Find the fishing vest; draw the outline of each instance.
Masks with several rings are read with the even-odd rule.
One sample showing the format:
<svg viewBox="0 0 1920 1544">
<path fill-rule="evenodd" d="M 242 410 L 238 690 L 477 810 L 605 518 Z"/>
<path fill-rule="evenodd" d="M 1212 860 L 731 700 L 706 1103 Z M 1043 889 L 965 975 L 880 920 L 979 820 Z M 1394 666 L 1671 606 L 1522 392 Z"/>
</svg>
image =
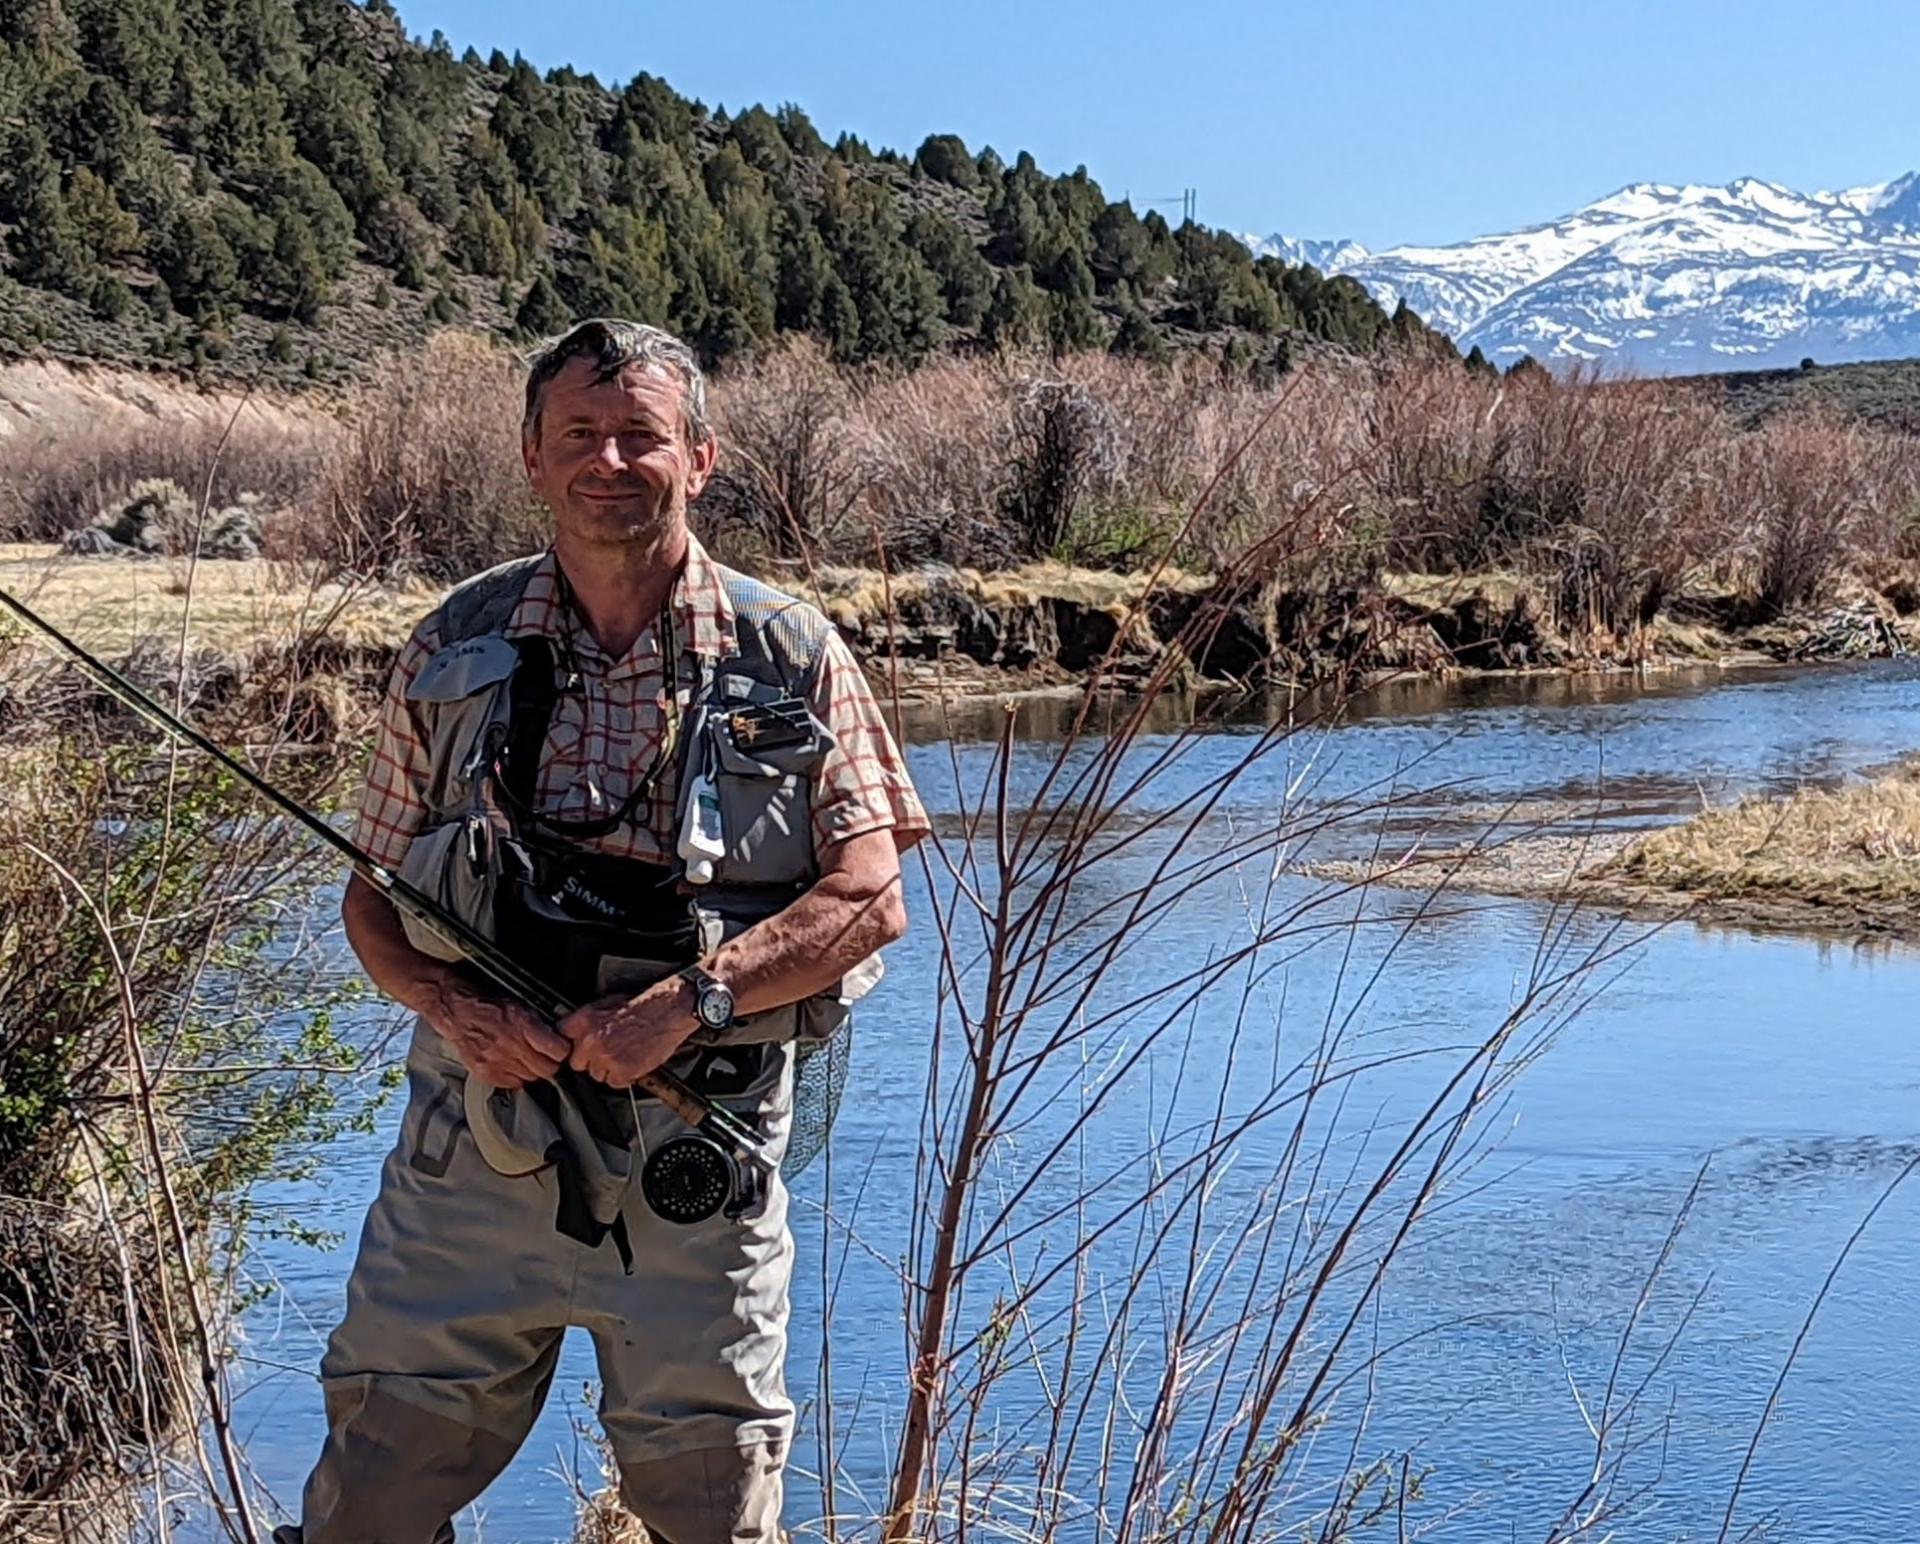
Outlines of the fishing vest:
<svg viewBox="0 0 1920 1544">
<path fill-rule="evenodd" d="M 451 590 L 435 614 L 440 646 L 423 664 L 406 691 L 409 705 L 426 732 L 426 818 L 397 872 L 579 1003 L 616 991 L 639 991 L 793 902 L 819 876 L 811 822 L 812 775 L 835 743 L 830 730 L 806 709 L 831 624 L 815 609 L 722 565 L 718 568 L 734 617 L 738 653 L 715 659 L 681 656 L 667 664 L 684 707 L 675 763 L 676 797 L 665 865 L 605 856 L 542 836 L 514 812 L 531 804 L 541 752 L 558 694 L 551 651 L 543 639 L 509 639 L 505 633 L 540 558 L 510 561 Z M 850 973 L 836 991 L 742 1019 L 718 1037 L 702 1031 L 695 1042 L 824 1041 L 846 1024 L 851 1003 L 880 979 L 876 955 Z M 717 794 L 724 844 L 709 884 L 689 886 L 676 850 L 690 791 L 703 775 Z M 447 943 L 408 921 L 409 940 L 424 953 L 452 959 Z M 780 714 L 785 730 L 773 746 L 749 731 L 770 712 Z"/>
</svg>

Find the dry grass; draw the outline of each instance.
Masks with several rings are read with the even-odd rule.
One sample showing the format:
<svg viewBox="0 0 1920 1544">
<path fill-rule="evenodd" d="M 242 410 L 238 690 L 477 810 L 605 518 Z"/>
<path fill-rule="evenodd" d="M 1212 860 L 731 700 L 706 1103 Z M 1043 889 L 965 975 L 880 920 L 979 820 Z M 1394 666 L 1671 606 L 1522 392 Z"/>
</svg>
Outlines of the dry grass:
<svg viewBox="0 0 1920 1544">
<path fill-rule="evenodd" d="M 324 617 L 328 638 L 347 648 L 395 649 L 431 604 L 438 590 L 424 581 L 379 585 L 320 579 L 302 565 L 258 560 L 200 562 L 193 580 L 193 633 L 196 644 L 230 655 L 246 655 L 305 635 Z M 82 644 L 108 655 L 124 654 L 143 638 L 175 636 L 185 601 L 186 560 L 83 559 L 70 557 L 51 544 L 0 544 L 0 587 L 37 609 Z"/>
<path fill-rule="evenodd" d="M 1920 768 L 1909 767 L 1876 779 L 1830 789 L 1804 788 L 1782 798 L 1749 798 L 1727 807 L 1708 810 L 1686 823 L 1652 832 L 1596 871 L 1596 878 L 1624 880 L 1716 899 L 1779 898 L 1832 907 L 1920 903 Z"/>
<path fill-rule="evenodd" d="M 1135 605 L 1151 588 L 1179 593 L 1201 593 L 1214 582 L 1211 576 L 1174 571 L 1163 573 L 1157 586 L 1150 586 L 1147 576 L 1084 568 L 1042 560 L 999 571 L 932 569 L 888 575 L 874 569 L 822 565 L 807 576 L 789 575 L 779 580 L 851 627 L 887 615 L 890 603 L 894 608 L 933 593 L 937 587 L 956 582 L 973 598 L 988 606 L 1023 606 L 1050 599 L 1110 612 Z"/>
</svg>

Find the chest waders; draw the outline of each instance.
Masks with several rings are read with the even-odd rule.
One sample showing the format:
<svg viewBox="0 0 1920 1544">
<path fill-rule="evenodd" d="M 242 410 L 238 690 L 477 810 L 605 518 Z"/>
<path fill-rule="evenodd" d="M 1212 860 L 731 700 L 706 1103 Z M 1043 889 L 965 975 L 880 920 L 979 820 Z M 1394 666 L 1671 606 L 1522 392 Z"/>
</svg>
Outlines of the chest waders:
<svg viewBox="0 0 1920 1544">
<path fill-rule="evenodd" d="M 829 625 L 819 613 L 723 567 L 737 652 L 688 664 L 674 641 L 670 615 L 661 630 L 669 718 L 660 756 L 616 811 L 575 821 L 539 813 L 536 788 L 545 745 L 559 703 L 582 692 L 584 679 L 541 638 L 505 637 L 538 558 L 502 565 L 451 591 L 438 612 L 441 647 L 419 670 L 408 697 L 427 734 L 428 815 L 399 872 L 574 1002 L 639 991 L 689 965 L 728 938 L 789 905 L 818 877 L 810 817 L 810 776 L 834 741 L 805 705 Z M 621 1205 L 642 1098 L 575 1076 L 567 1090 L 539 1083 L 508 1092 L 469 1077 L 465 1097 L 469 1129 L 488 1164 L 507 1175 L 558 1170 L 557 1229 L 589 1245 L 611 1238 L 625 1265 L 631 1257 Z M 797 1101 L 817 1106 L 808 1123 L 822 1134 L 831 1120 L 847 1036 L 849 1000 L 877 979 L 877 961 L 859 970 L 839 992 L 743 1019 L 718 1035 L 702 1031 L 668 1067 L 710 1102 L 744 1092 L 788 1041 L 797 1042 Z M 650 1149 L 641 1168 L 640 1190 L 652 1212 L 668 1221 L 693 1225 L 723 1210 L 736 1217 L 758 1200 L 762 1177 L 724 1142 L 687 1130 Z M 690 788 L 705 781 L 718 803 L 723 847 L 704 886 L 687 885 L 680 860 L 659 864 L 595 853 L 577 845 L 649 814 L 659 781 L 676 776 L 675 832 L 683 827 Z M 408 928 L 415 947 L 445 957 L 431 932 Z M 783 1168 L 791 1175 L 812 1155 L 796 1143 Z"/>
</svg>

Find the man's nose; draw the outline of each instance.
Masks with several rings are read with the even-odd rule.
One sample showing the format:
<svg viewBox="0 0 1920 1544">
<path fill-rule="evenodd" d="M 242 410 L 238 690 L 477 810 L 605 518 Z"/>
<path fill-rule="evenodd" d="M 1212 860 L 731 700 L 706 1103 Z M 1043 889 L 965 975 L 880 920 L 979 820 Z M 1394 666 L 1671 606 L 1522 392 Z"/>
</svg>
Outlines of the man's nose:
<svg viewBox="0 0 1920 1544">
<path fill-rule="evenodd" d="M 602 440 L 596 450 L 593 460 L 595 469 L 605 475 L 613 475 L 626 471 L 627 464 L 621 451 L 617 435 L 607 435 Z"/>
</svg>

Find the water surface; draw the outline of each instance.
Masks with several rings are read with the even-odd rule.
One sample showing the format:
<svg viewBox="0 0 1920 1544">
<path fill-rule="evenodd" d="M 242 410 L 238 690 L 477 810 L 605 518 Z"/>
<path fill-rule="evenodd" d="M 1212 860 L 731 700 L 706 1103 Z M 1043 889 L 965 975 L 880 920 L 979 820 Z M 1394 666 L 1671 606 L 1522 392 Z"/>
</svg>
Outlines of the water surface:
<svg viewBox="0 0 1920 1544">
<path fill-rule="evenodd" d="M 1362 1452 L 1412 1448 L 1431 1470 L 1426 1508 L 1440 1538 L 1540 1537 L 1583 1482 L 1593 1443 L 1571 1383 L 1591 1402 L 1675 1213 L 1705 1164 L 1692 1214 L 1626 1361 L 1664 1433 L 1658 1487 L 1618 1528 L 1622 1539 L 1710 1538 L 1769 1389 L 1831 1264 L 1862 1216 L 1920 1145 L 1920 956 L 1900 945 L 1845 945 L 1678 924 L 1638 938 L 1501 1107 L 1489 1156 L 1392 1268 L 1372 1335 L 1410 1343 L 1379 1366 Z M 1624 819 L 1661 820 L 1735 793 L 1848 774 L 1920 748 L 1920 670 L 1898 662 L 1822 670 L 1388 686 L 1249 769 L 1206 829 L 1255 829 L 1304 788 L 1321 800 L 1390 788 L 1425 817 L 1525 800 L 1613 797 Z M 1905 1284 L 1920 1267 L 1920 1188 L 1898 1191 L 1854 1250 L 1804 1347 L 1749 1482 L 1741 1524 L 1771 1510 L 1796 1541 L 1903 1537 L 1914 1514 L 1897 1460 L 1920 1448 L 1920 1343 L 1906 1313 Z M 1356 1054 L 1454 1044 L 1497 1023 L 1538 955 L 1546 911 L 1532 902 L 1474 900 L 1423 913 L 1419 896 L 1376 896 L 1356 950 L 1306 949 L 1260 983 L 1241 1018 L 1232 1094 L 1251 1099 L 1269 1058 L 1307 1046 L 1332 1014 L 1349 1018 Z M 904 1252 L 936 946 L 926 926 L 890 955 L 890 975 L 862 1017 L 852 1084 L 834 1148 L 832 1205 L 856 1213 L 862 1248 L 833 1243 L 836 1389 L 860 1392 L 842 1460 L 855 1482 L 883 1473 L 903 1359 L 899 1286 L 887 1263 Z M 374 1135 L 340 1141 L 315 1177 L 264 1199 L 350 1242 L 332 1253 L 270 1243 L 259 1261 L 279 1286 L 252 1314 L 239 1424 L 261 1477 L 289 1503 L 320 1439 L 319 1399 L 310 1377 L 398 1111 L 389 1108 Z M 571 1474 L 595 1463 L 579 1435 L 592 1346 L 576 1336 L 534 1437 L 470 1522 L 491 1541 L 562 1539 L 572 1518 Z M 1182 1102 L 1210 1102 L 1236 1016 L 1200 1010 L 1097 1119 L 1102 1157 L 1116 1162 L 1151 1145 Z M 950 841 L 989 771 L 998 709 L 910 721 L 913 775 Z M 1223 946 L 1246 926 L 1246 885 L 1222 882 L 1187 895 L 1123 961 L 1113 991 L 1136 990 Z M 801 1178 L 790 1387 L 803 1405 L 817 1393 L 825 1168 Z M 1185 750 L 1132 819 L 1183 806 L 1281 713 L 1313 714 L 1314 703 L 1242 705 Z M 1022 705 L 1012 786 L 1021 802 L 1038 795 L 1072 710 L 1054 702 Z M 1370 1076 L 1366 1107 L 1384 1132 L 1431 1087 L 1432 1064 L 1411 1061 Z M 1099 894 L 1138 884 L 1157 852 L 1147 840 L 1095 876 Z M 1559 940 L 1563 950 L 1626 945 L 1616 921 L 1579 918 Z M 1273 1167 L 1269 1136 L 1254 1134 L 1232 1184 Z M 818 1495 L 802 1477 L 790 1489 L 790 1527 L 817 1515 Z M 1046 1139 L 1044 1110 L 1005 1159 L 1013 1167 Z M 917 862 L 909 867 L 910 905 L 925 924 L 928 884 Z M 813 1422 L 802 1419 L 796 1469 L 814 1468 Z M 1276 903 L 1308 893 L 1309 880 L 1281 877 Z M 1064 1068 L 1058 1086 L 1069 1102 L 1086 1079 Z M 1150 758 L 1172 725 L 1162 723 L 1136 752 Z M 1391 955 L 1369 993 L 1355 984 Z M 1181 1046 L 1190 1080 L 1175 1088 Z"/>
</svg>

